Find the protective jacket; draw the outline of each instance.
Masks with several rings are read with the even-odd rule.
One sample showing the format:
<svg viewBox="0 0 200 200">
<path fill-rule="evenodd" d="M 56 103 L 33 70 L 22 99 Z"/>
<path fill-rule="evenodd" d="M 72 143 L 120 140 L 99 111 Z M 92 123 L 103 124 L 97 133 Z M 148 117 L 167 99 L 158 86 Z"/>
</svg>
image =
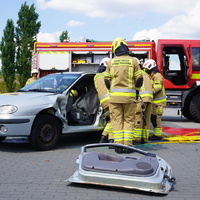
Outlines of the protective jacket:
<svg viewBox="0 0 200 200">
<path fill-rule="evenodd" d="M 128 55 L 120 55 L 122 56 L 117 56 L 109 61 L 108 65 L 105 72 L 102 72 L 106 75 L 104 76 L 111 78 L 110 98 L 110 102 L 113 103 L 131 103 L 135 100 L 136 94 L 136 89 L 140 90 L 138 89 L 140 88 L 136 88 L 135 85 L 138 79 L 142 77 L 142 71 L 139 66 L 136 59 L 133 58 Z"/>
<path fill-rule="evenodd" d="M 109 111 L 110 97 L 110 95 L 107 87 L 105 82 L 105 78 L 103 73 L 97 73 L 94 78 L 94 81 L 95 87 L 97 91 L 100 103 L 103 108 L 105 112 L 108 111 Z M 102 134 L 102 136 L 108 137 L 108 141 L 109 140 L 113 139 L 113 132 L 112 128 L 111 123 L 109 120 L 106 125 Z"/>
<path fill-rule="evenodd" d="M 152 84 L 148 74 L 147 73 L 143 71 L 142 73 L 143 79 L 143 84 L 141 88 L 140 89 L 139 93 L 142 98 L 143 102 L 152 102 L 153 98 L 153 95 Z"/>
<path fill-rule="evenodd" d="M 154 100 L 153 98 L 153 104 L 164 106 L 166 106 L 166 95 L 164 85 L 163 76 L 159 73 L 153 73 L 153 75 L 151 75 L 151 76 L 153 91 Z"/>
<path fill-rule="evenodd" d="M 94 78 L 94 81 L 95 87 L 97 91 L 101 106 L 102 106 L 104 110 L 108 110 L 109 109 L 110 95 L 105 83 L 105 78 L 103 74 L 101 73 L 97 73 Z"/>
<path fill-rule="evenodd" d="M 26 85 L 27 85 L 37 80 L 39 78 L 35 77 L 32 77 L 28 79 L 26 83 Z"/>
</svg>

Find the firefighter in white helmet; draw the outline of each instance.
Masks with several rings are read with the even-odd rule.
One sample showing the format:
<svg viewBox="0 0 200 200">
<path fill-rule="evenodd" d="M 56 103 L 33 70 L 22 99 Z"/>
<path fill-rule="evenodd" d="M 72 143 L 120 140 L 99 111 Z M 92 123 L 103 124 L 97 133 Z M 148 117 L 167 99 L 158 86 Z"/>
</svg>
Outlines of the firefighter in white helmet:
<svg viewBox="0 0 200 200">
<path fill-rule="evenodd" d="M 32 77 L 27 80 L 26 85 L 27 85 L 33 82 L 38 79 L 37 74 L 38 76 L 38 70 L 36 69 L 32 69 L 31 72 Z"/>
<path fill-rule="evenodd" d="M 139 92 L 140 98 L 138 98 L 136 111 L 135 116 L 135 126 L 133 140 L 133 144 L 141 143 L 145 143 L 148 142 L 149 135 L 150 131 L 150 124 L 151 120 L 152 106 L 153 95 L 152 84 L 149 75 L 143 70 L 142 72 L 143 80 L 143 84 Z M 141 68 L 142 70 L 143 68 L 138 59 L 136 58 Z"/>
<path fill-rule="evenodd" d="M 110 97 L 109 90 L 110 84 L 109 79 L 106 79 L 102 73 L 103 72 L 105 71 L 107 66 L 110 59 L 107 57 L 105 58 L 103 58 L 101 62 L 97 71 L 97 73 L 94 78 L 94 81 L 95 87 L 97 91 L 100 102 L 105 114 L 107 113 L 106 119 L 107 117 L 108 121 L 101 136 L 101 138 L 100 143 L 109 142 L 114 142 L 113 137 L 112 129 L 110 119 L 109 107 L 110 101 Z"/>
<path fill-rule="evenodd" d="M 164 81 L 163 77 L 157 68 L 157 64 L 156 63 L 153 59 L 148 59 L 143 65 L 143 67 L 149 75 L 152 81 L 153 93 L 153 107 L 152 111 L 151 120 L 152 123 L 154 128 L 153 131 L 153 135 L 149 137 L 149 140 L 161 140 L 162 138 L 162 116 L 164 112 L 164 108 L 166 107 L 166 95 L 164 85 Z"/>
<path fill-rule="evenodd" d="M 136 59 L 130 56 L 129 55 L 129 49 L 127 43 L 121 38 L 116 38 L 112 44 L 112 52 L 117 56 L 112 59 L 109 62 L 105 72 L 104 71 L 105 76 L 111 78 L 110 97 L 110 108 L 111 124 L 113 128 L 114 142 L 117 143 L 126 145 L 131 146 L 133 137 L 135 116 L 136 102 L 136 97 L 143 82 L 142 71 Z M 123 149 L 118 148 L 115 152 L 122 153 Z"/>
</svg>

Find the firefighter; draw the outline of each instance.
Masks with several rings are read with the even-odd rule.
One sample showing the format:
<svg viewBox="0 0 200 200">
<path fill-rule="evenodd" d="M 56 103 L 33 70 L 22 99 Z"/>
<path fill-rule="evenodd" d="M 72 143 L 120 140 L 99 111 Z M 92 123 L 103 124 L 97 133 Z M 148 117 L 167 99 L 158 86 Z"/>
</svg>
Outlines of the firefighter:
<svg viewBox="0 0 200 200">
<path fill-rule="evenodd" d="M 109 80 L 107 79 L 105 79 L 104 75 L 101 73 L 105 71 L 108 64 L 108 61 L 111 60 L 107 57 L 105 58 L 103 58 L 99 66 L 97 73 L 94 78 L 94 81 L 95 87 L 97 91 L 101 106 L 103 107 L 104 113 L 108 113 L 107 117 L 108 119 L 108 121 L 105 127 L 100 140 L 100 143 L 111 142 L 111 143 L 114 142 L 113 137 L 111 124 L 110 120 L 109 107 L 110 98 L 109 89 Z"/>
<path fill-rule="evenodd" d="M 135 126 L 133 140 L 133 144 L 144 143 L 148 142 L 149 135 L 150 131 L 150 124 L 151 120 L 152 106 L 153 95 L 152 84 L 149 75 L 144 71 L 142 71 L 143 80 L 143 84 L 139 92 L 140 97 L 137 102 L 137 106 L 135 116 Z M 140 61 L 136 58 L 141 68 L 142 69 L 143 69 L 141 63 L 140 65 Z"/>
<path fill-rule="evenodd" d="M 38 70 L 36 69 L 32 69 L 31 73 L 32 77 L 27 80 L 26 85 L 27 85 L 33 82 L 39 78 L 37 78 L 38 72 Z"/>
<path fill-rule="evenodd" d="M 114 143 L 122 144 L 130 146 L 132 145 L 134 126 L 135 115 L 136 103 L 136 97 L 138 94 L 143 81 L 142 72 L 140 68 L 136 59 L 128 55 L 129 53 L 129 49 L 127 43 L 121 38 L 116 38 L 112 44 L 112 51 L 116 56 L 112 59 L 109 62 L 105 72 L 104 71 L 105 76 L 111 78 L 110 97 L 110 110 L 111 124 L 113 128 Z M 122 153 L 123 149 L 116 149 L 116 152 Z"/>
<path fill-rule="evenodd" d="M 151 80 L 152 80 L 153 94 L 153 106 L 152 111 L 151 120 L 153 127 L 153 135 L 149 137 L 149 140 L 161 140 L 162 138 L 162 116 L 164 112 L 164 108 L 166 107 L 166 95 L 165 91 L 164 84 L 163 76 L 162 76 L 157 68 L 157 64 L 156 63 L 153 59 L 148 59 L 143 65 L 143 66 L 149 75 Z"/>
</svg>

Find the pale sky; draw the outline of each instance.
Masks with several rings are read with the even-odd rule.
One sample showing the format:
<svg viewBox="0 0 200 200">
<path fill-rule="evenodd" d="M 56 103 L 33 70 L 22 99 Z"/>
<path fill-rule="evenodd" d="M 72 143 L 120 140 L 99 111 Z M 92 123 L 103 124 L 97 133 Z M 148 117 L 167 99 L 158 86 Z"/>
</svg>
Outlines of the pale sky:
<svg viewBox="0 0 200 200">
<path fill-rule="evenodd" d="M 136 40 L 148 38 L 152 40 L 163 39 L 167 38 L 172 39 L 200 39 L 200 25 L 199 21 L 200 17 L 200 0 L 192 0 L 188 1 L 178 0 L 168 0 L 166 1 L 160 0 L 83 0 L 27 0 L 27 5 L 31 6 L 33 4 L 35 5 L 36 11 L 39 15 L 39 20 L 42 24 L 38 36 L 38 42 L 59 42 L 59 37 L 62 32 L 66 30 L 69 32 L 69 37 L 72 42 L 82 41 L 83 37 L 101 41 L 111 41 L 118 37 L 128 40 Z M 0 21 L 0 41 L 3 35 L 3 31 L 6 25 L 7 19 L 13 19 L 14 23 L 16 23 L 21 5 L 26 1 L 20 0 L 0 0 L 1 4 Z"/>
</svg>

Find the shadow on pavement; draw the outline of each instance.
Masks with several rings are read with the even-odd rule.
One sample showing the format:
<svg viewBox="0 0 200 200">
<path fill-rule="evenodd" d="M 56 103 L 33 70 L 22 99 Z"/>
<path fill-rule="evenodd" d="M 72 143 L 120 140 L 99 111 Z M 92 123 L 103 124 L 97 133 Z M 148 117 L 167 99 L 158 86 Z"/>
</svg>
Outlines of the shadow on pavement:
<svg viewBox="0 0 200 200">
<path fill-rule="evenodd" d="M 153 144 L 149 143 L 137 145 L 134 145 L 135 148 L 141 149 L 145 151 L 157 151 L 163 149 L 168 149 L 168 147 L 167 147 L 162 144 L 155 144 L 156 142 Z"/>
<path fill-rule="evenodd" d="M 35 151 L 30 145 L 28 139 L 26 138 L 7 138 L 7 139 L 1 142 L 0 143 L 0 151 L 9 152 L 21 153 L 19 152 L 25 153 L 23 152 L 29 153 L 29 152 L 31 153 Z"/>
<path fill-rule="evenodd" d="M 101 135 L 102 132 L 92 132 L 90 133 L 80 133 L 70 134 L 65 136 L 61 136 L 59 143 L 56 149 L 75 148 L 80 147 L 86 145 L 86 144 L 99 143 L 99 142 Z"/>
<path fill-rule="evenodd" d="M 67 135 L 65 136 L 61 136 L 59 141 L 55 149 L 52 150 L 70 149 L 79 148 L 83 146 L 88 144 L 99 143 L 99 141 L 101 136 L 101 132 L 93 132 L 91 133 L 79 133 Z M 7 139 L 1 142 L 0 143 L 0 151 L 9 152 L 24 152 L 31 152 L 36 152 L 36 150 L 31 147 L 27 138 L 7 138 Z M 155 144 L 148 143 L 144 144 L 134 145 L 135 148 L 138 148 L 147 151 L 155 151 L 163 149 L 167 149 L 167 147 L 161 144 Z"/>
<path fill-rule="evenodd" d="M 99 143 L 100 138 L 101 136 L 101 132 L 92 132 L 90 133 L 80 133 L 72 134 L 64 136 L 61 136 L 59 141 L 55 149 L 52 150 L 70 149 L 79 148 L 83 146 L 88 144 Z M 7 138 L 7 139 L 1 142 L 0 143 L 0 151 L 9 152 L 20 152 L 27 153 L 36 152 L 36 150 L 31 147 L 27 138 Z M 135 148 L 138 148 L 147 151 L 156 151 L 162 149 L 167 149 L 167 147 L 161 144 L 153 144 L 148 143 L 144 144 L 134 145 Z"/>
<path fill-rule="evenodd" d="M 148 192 L 136 190 L 137 189 L 129 189 L 116 187 L 108 186 L 97 185 L 87 184 L 70 183 L 68 183 L 67 186 L 72 187 L 81 188 L 79 189 L 93 190 L 110 191 L 110 192 L 115 193 L 115 192 L 118 193 L 122 194 L 123 193 L 127 194 L 127 193 L 146 196 L 164 197 L 167 195 L 163 194 L 160 194 Z"/>
<path fill-rule="evenodd" d="M 162 121 L 177 122 L 192 122 L 194 121 L 184 118 L 186 117 L 176 116 L 163 116 L 162 119 Z"/>
<path fill-rule="evenodd" d="M 78 148 L 87 144 L 96 143 L 98 143 L 100 139 L 101 133 L 99 132 L 93 132 L 91 133 L 80 133 L 72 134 L 64 136 L 61 136 L 59 141 L 55 149 L 52 150 L 62 149 L 77 148 Z M 31 147 L 27 138 L 25 137 L 13 138 L 9 138 L 9 137 L 5 140 L 1 142 L 0 143 L 0 151 L 9 152 L 24 152 L 22 153 L 27 152 L 36 152 L 36 150 Z"/>
</svg>

